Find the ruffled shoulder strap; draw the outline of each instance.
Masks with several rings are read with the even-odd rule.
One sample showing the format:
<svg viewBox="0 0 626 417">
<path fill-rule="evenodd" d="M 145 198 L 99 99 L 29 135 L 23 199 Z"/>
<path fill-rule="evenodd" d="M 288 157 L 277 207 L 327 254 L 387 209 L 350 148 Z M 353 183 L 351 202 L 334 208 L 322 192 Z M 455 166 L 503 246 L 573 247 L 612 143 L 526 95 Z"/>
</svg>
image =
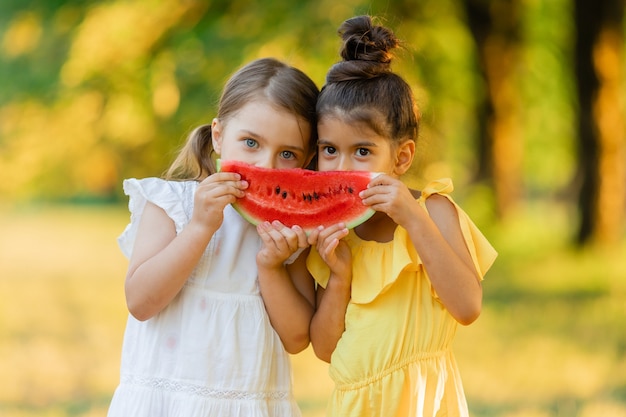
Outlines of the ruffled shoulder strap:
<svg viewBox="0 0 626 417">
<path fill-rule="evenodd" d="M 168 181 L 158 178 L 152 178 L 138 179 L 132 178 L 124 181 L 123 186 L 125 194 L 129 196 L 129 208 L 131 215 L 130 222 L 118 238 L 118 243 L 124 255 L 130 259 L 139 224 L 146 204 L 148 201 L 163 209 L 175 224 L 176 233 L 180 232 L 190 219 L 193 208 L 193 199 L 197 183 L 193 181 Z"/>
<path fill-rule="evenodd" d="M 438 194 L 445 195 L 450 194 L 454 189 L 452 181 L 449 177 L 436 180 L 432 181 L 429 183 L 422 189 L 420 197 L 418 199 L 419 202 L 422 203 L 430 196 L 434 194 Z"/>
<path fill-rule="evenodd" d="M 480 278 L 482 279 L 497 257 L 497 252 L 470 218 L 454 201 L 449 194 L 454 188 L 451 179 L 446 178 L 433 181 L 426 186 L 422 191 L 419 201 L 425 207 L 425 201 L 430 195 L 437 194 L 444 196 L 453 204 L 456 209 L 458 216 L 462 234 Z"/>
<path fill-rule="evenodd" d="M 421 267 L 422 261 L 414 247 L 406 230 L 401 227 L 397 227 L 392 241 L 383 243 L 364 242 L 357 238 L 352 229 L 345 239 L 351 248 L 353 257 L 358 262 L 353 265 L 352 303 L 369 303 L 389 288 L 403 272 L 416 271 Z M 457 211 L 462 234 L 481 279 L 495 260 L 497 253 L 467 215 L 452 199 L 448 194 L 453 191 L 453 185 L 451 179 L 440 179 L 427 184 L 417 199 L 418 203 L 426 209 L 425 203 L 427 198 L 434 194 L 439 194 L 451 201 Z M 316 250 L 312 248 L 307 259 L 307 267 L 319 286 L 326 288 L 329 277 L 329 269 Z M 364 260 L 369 260 L 366 266 Z"/>
</svg>

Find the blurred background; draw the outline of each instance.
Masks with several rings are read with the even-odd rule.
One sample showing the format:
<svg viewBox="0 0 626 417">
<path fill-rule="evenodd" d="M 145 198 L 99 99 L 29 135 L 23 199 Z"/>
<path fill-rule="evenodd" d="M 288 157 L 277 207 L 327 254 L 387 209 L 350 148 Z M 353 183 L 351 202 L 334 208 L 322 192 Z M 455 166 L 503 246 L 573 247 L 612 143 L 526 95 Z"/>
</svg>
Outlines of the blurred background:
<svg viewBox="0 0 626 417">
<path fill-rule="evenodd" d="M 120 184 L 125 177 L 161 176 L 192 128 L 213 118 L 222 86 L 231 73 L 251 59 L 272 55 L 303 69 L 322 87 L 326 70 L 339 59 L 337 28 L 347 17 L 371 13 L 396 32 L 406 45 L 392 66 L 412 84 L 423 116 L 418 158 L 407 181 L 416 187 L 438 177 L 453 177 L 455 197 L 501 253 L 485 280 L 484 310 L 478 322 L 460 329 L 455 347 L 472 416 L 538 417 L 551 416 L 626 416 L 626 74 L 624 4 L 623 0 L 344 0 L 201 1 L 193 0 L 1 0 L 0 9 L 0 416 L 104 416 L 119 375 L 119 357 L 126 316 L 123 288 L 126 263 L 115 241 L 130 218 Z M 296 394 L 305 417 L 322 416 L 331 385 L 326 366 L 307 351 L 293 357 Z"/>
</svg>

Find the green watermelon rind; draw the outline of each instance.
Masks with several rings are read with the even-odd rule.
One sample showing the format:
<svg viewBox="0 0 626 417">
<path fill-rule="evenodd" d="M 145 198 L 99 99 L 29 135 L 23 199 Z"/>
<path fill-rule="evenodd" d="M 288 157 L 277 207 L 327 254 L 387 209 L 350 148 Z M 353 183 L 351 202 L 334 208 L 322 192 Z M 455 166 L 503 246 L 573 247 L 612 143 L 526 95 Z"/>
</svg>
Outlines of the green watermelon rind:
<svg viewBox="0 0 626 417">
<path fill-rule="evenodd" d="M 360 216 L 344 222 L 347 229 L 352 229 L 360 225 L 370 219 L 376 212 L 373 208 L 366 208 Z M 238 204 L 235 202 L 230 205 L 247 221 L 255 226 L 266 220 L 255 217 L 252 215 Z M 221 160 L 217 158 L 216 163 L 217 172 L 221 171 Z M 307 235 L 311 233 L 315 228 L 303 228 Z M 370 173 L 370 178 L 372 179 L 380 173 Z M 330 226 L 329 224 L 324 226 Z"/>
<path fill-rule="evenodd" d="M 375 210 L 371 208 L 367 208 L 363 215 L 351 221 L 346 223 L 346 228 L 348 229 L 352 229 L 360 225 L 368 220 L 374 215 L 376 211 Z M 372 178 L 373 178 L 377 175 L 373 175 Z"/>
</svg>

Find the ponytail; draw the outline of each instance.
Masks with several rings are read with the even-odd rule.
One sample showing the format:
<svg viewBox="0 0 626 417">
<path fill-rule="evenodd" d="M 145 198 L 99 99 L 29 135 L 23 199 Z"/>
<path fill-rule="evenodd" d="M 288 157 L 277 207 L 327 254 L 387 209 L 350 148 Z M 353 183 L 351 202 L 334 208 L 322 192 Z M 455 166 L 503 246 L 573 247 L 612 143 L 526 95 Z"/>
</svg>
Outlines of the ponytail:
<svg viewBox="0 0 626 417">
<path fill-rule="evenodd" d="M 205 124 L 196 128 L 190 133 L 184 146 L 179 154 L 165 174 L 165 178 L 169 180 L 186 180 L 188 179 L 201 180 L 216 172 L 215 161 L 214 163 L 215 153 L 213 148 L 211 128 L 211 124 Z"/>
</svg>

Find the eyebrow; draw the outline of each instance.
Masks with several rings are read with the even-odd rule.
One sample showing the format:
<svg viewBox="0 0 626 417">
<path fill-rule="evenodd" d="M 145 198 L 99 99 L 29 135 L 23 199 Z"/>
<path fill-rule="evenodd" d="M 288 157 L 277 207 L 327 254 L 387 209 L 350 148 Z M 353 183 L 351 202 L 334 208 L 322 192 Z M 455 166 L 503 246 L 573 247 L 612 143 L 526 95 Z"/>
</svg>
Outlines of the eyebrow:
<svg viewBox="0 0 626 417">
<path fill-rule="evenodd" d="M 350 146 L 354 147 L 375 147 L 379 146 L 376 143 L 368 141 L 364 141 L 362 142 L 357 142 L 357 143 Z M 322 139 L 318 140 L 318 145 L 327 145 L 334 146 L 336 145 L 332 142 L 327 140 Z"/>
<path fill-rule="evenodd" d="M 265 140 L 265 138 L 260 134 L 256 132 L 245 129 L 238 130 L 240 135 L 250 136 L 254 138 L 259 138 Z"/>
</svg>

